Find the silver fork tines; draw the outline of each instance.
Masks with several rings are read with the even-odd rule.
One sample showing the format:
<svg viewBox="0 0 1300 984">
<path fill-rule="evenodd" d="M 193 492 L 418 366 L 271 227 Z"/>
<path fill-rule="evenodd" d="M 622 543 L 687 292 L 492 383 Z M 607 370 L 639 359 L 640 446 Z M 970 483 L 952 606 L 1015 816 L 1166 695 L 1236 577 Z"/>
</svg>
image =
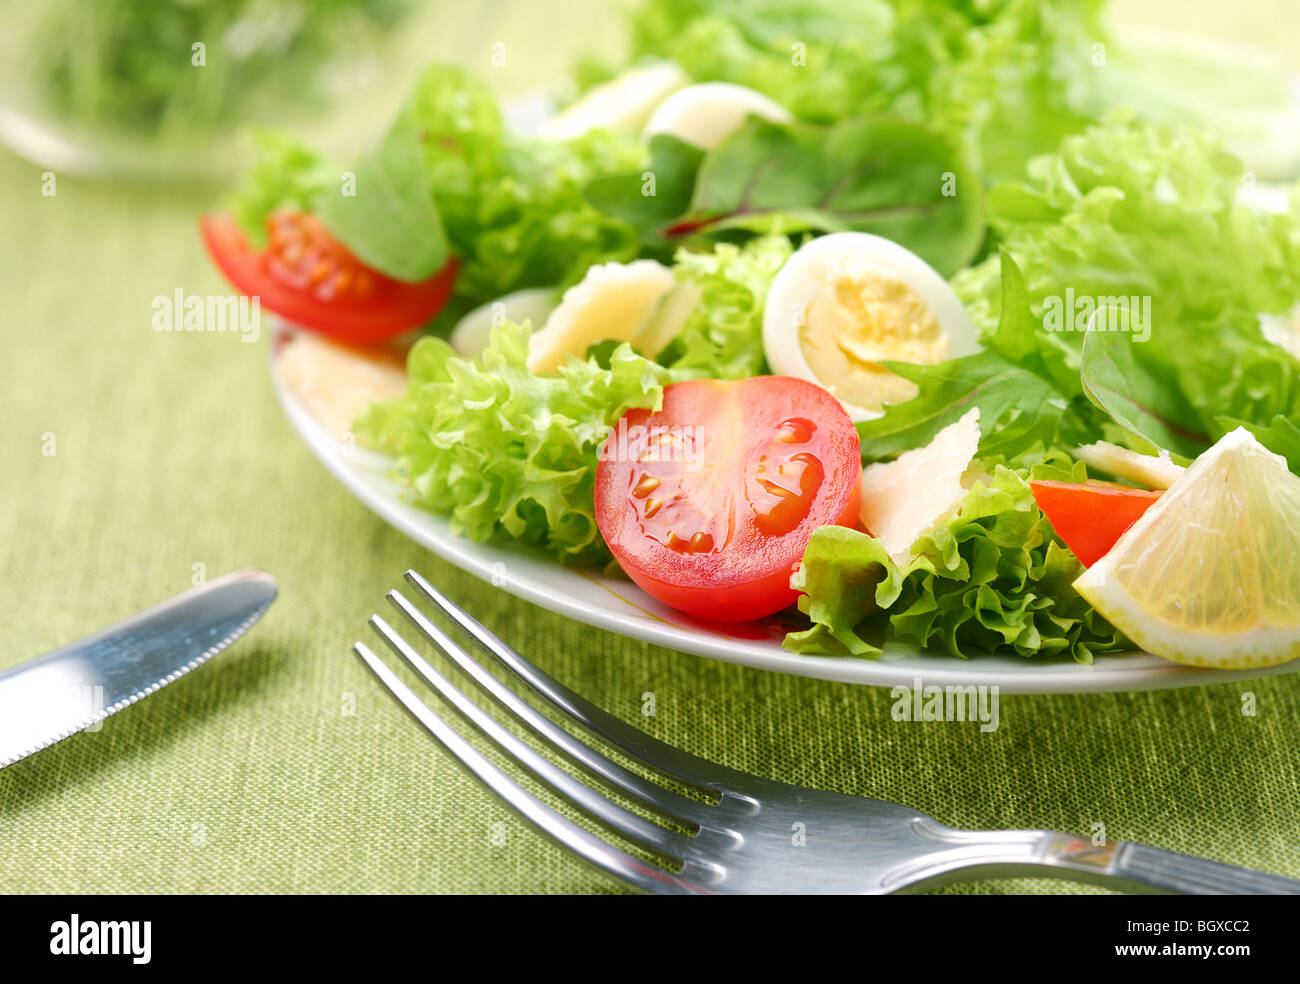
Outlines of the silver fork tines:
<svg viewBox="0 0 1300 984">
<path fill-rule="evenodd" d="M 643 890 L 664 894 L 813 892 L 868 893 L 915 891 L 958 879 L 1026 875 L 1057 876 L 1141 891 L 1300 894 L 1299 881 L 1126 842 L 1097 846 L 1080 837 L 1043 830 L 972 832 L 947 827 L 924 813 L 890 802 L 801 787 L 758 777 L 704 760 L 659 741 L 599 709 L 535 667 L 412 570 L 406 573 L 411 585 L 565 721 L 597 737 L 662 781 L 699 790 L 697 799 L 643 777 L 555 723 L 518 694 L 405 597 L 394 590 L 386 596 L 412 627 L 549 748 L 597 781 L 589 785 L 516 736 L 443 675 L 378 614 L 369 622 L 390 648 L 502 754 L 588 818 L 660 861 L 643 860 L 565 817 L 495 765 L 452 727 L 363 642 L 354 649 L 383 685 L 463 767 L 545 835 L 609 873 Z M 673 825 L 652 821 L 606 794 L 613 791 Z"/>
</svg>

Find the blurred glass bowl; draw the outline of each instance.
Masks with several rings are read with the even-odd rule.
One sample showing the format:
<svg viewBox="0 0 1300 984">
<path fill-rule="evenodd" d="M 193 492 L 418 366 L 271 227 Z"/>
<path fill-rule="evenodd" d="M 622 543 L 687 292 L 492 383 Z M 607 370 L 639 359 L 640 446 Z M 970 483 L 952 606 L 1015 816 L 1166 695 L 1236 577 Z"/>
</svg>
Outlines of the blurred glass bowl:
<svg viewBox="0 0 1300 984">
<path fill-rule="evenodd" d="M 250 128 L 267 127 L 288 131 L 327 150 L 341 151 L 365 141 L 388 119 L 429 50 L 420 40 L 429 34 L 434 5 L 418 0 L 98 0 L 0 1 L 0 140 L 20 155 L 51 170 L 101 178 L 150 180 L 213 179 L 233 173 L 246 153 L 239 136 Z"/>
</svg>

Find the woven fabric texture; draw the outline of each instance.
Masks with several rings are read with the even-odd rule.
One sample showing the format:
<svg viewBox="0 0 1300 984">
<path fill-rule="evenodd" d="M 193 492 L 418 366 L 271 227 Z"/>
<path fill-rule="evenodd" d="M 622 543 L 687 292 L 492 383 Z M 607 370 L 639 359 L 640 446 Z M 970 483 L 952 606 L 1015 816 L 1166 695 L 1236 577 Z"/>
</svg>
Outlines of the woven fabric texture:
<svg viewBox="0 0 1300 984">
<path fill-rule="evenodd" d="M 59 176 L 55 197 L 41 195 L 41 169 L 0 154 L 0 310 L 4 400 L 0 423 L 0 550 L 3 554 L 0 668 L 6 668 L 189 588 L 198 563 L 210 576 L 249 565 L 276 575 L 281 596 L 261 623 L 227 654 L 104 723 L 0 772 L 0 892 L 619 892 L 622 888 L 550 844 L 478 787 L 386 696 L 349 650 L 408 566 L 419 569 L 547 671 L 603 707 L 699 755 L 782 780 L 904 802 L 951 824 L 976 828 L 1045 827 L 1133 840 L 1300 877 L 1300 675 L 1155 693 L 1002 697 L 1000 728 L 988 735 L 969 724 L 895 722 L 887 691 L 770 674 L 663 650 L 566 621 L 462 573 L 395 532 L 361 506 L 316 463 L 283 418 L 268 381 L 266 339 L 250 345 L 231 334 L 156 333 L 150 324 L 156 295 L 227 293 L 201 252 L 194 217 L 211 202 L 211 192 L 99 186 Z M 955 885 L 947 893 L 1086 891 L 1054 880 L 1018 880 Z M 655 694 L 655 716 L 642 714 L 646 692 Z"/>
</svg>

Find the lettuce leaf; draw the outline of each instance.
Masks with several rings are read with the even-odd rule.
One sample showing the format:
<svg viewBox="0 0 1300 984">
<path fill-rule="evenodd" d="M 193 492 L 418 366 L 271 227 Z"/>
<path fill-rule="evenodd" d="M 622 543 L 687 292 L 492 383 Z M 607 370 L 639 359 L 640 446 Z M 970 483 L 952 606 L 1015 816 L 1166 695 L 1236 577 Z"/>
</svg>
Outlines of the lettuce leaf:
<svg viewBox="0 0 1300 984">
<path fill-rule="evenodd" d="M 700 299 L 677 338 L 658 357 L 663 364 L 672 368 L 676 377 L 703 376 L 730 380 L 761 374 L 765 367 L 762 339 L 762 318 L 767 292 L 777 273 L 794 250 L 787 236 L 775 234 L 755 238 L 742 247 L 724 243 L 707 252 L 678 251 L 673 273 L 678 281 L 700 290 Z"/>
<path fill-rule="evenodd" d="M 1110 346 L 1142 345 L 1142 372 L 1107 372 L 1110 409 L 1161 404 L 1180 408 L 1178 426 L 1213 441 L 1225 433 L 1218 419 L 1226 416 L 1264 427 L 1277 416 L 1300 418 L 1300 361 L 1262 336 L 1257 315 L 1289 310 L 1300 297 L 1300 213 L 1263 214 L 1238 203 L 1239 190 L 1249 181 L 1239 161 L 1207 136 L 1139 122 L 1131 113 L 1115 113 L 1102 124 L 1063 141 L 1058 152 L 1032 160 L 1025 180 L 995 187 L 987 197 L 991 226 L 1023 275 L 1026 296 L 1036 327 L 1034 348 L 1043 359 L 1062 359 L 1069 372 L 1052 376 L 1065 396 L 1078 406 L 1084 330 L 1048 331 L 1044 317 L 1063 297 L 1090 298 L 1100 307 L 1110 298 L 1145 298 L 1150 304 L 1149 335 L 1112 337 Z M 996 330 L 1003 296 L 1001 256 L 995 256 L 955 276 L 952 283 L 986 337 Z M 1065 328 L 1081 328 L 1067 311 Z M 1160 380 L 1162 393 L 1153 391 L 1152 380 Z"/>
<path fill-rule="evenodd" d="M 532 545 L 566 562 L 596 564 L 610 559 L 595 522 L 593 492 L 598 447 L 626 410 L 639 407 L 658 409 L 669 372 L 621 344 L 602 367 L 595 359 L 571 360 L 554 376 L 535 376 L 526 367 L 529 327 L 506 322 L 493 329 L 490 343 L 478 362 L 458 358 L 444 340 L 429 336 L 418 341 L 408 356 L 409 388 L 402 398 L 370 406 L 356 423 L 358 438 L 394 457 L 398 473 L 410 484 L 418 501 L 439 513 L 450 513 L 454 530 L 477 542 L 505 536 Z"/>
<path fill-rule="evenodd" d="M 1028 158 L 1054 148 L 1062 136 L 1097 118 L 1105 94 L 1089 56 L 1093 45 L 1106 39 L 1098 14 L 1103 0 L 970 0 L 956 3 L 942 0 L 651 0 L 636 10 L 631 25 L 633 55 L 672 58 L 696 81 L 720 80 L 742 84 L 766 93 L 801 119 L 821 123 L 886 113 L 931 126 L 949 138 L 986 177 L 1000 179 L 1020 175 Z"/>
<path fill-rule="evenodd" d="M 522 287 L 569 285 L 578 281 L 592 264 L 630 260 L 639 253 L 639 234 L 631 224 L 597 209 L 583 196 L 583 189 L 596 176 L 626 171 L 640 164 L 643 152 L 634 139 L 599 130 L 567 142 L 546 141 L 507 130 L 491 90 L 461 67 L 438 64 L 424 71 L 398 125 L 412 125 L 422 139 L 425 166 L 454 253 L 463 258 L 455 293 L 474 302 L 485 302 Z"/>
<path fill-rule="evenodd" d="M 265 221 L 270 214 L 279 209 L 311 211 L 318 200 L 331 190 L 337 190 L 341 169 L 323 156 L 284 136 L 268 131 L 256 131 L 252 136 L 255 158 L 241 185 L 227 199 L 227 205 L 251 242 L 258 247 L 265 245 L 267 239 Z"/>
<path fill-rule="evenodd" d="M 823 527 L 815 531 L 791 586 L 802 592 L 798 607 L 813 621 L 810 629 L 787 634 L 784 647 L 800 653 L 878 658 L 890 641 L 941 648 L 953 656 L 967 657 L 978 652 L 1009 652 L 1028 657 L 1059 656 L 1090 664 L 1095 654 L 1132 649 L 1132 644 L 1084 601 L 1070 585 L 1084 569 L 1054 533 L 1034 501 L 1028 482 L 1031 477 L 1081 481 L 1087 469 L 1059 452 L 1044 455 L 1031 468 L 1014 470 L 998 463 L 990 477 L 972 487 L 956 513 L 920 537 L 913 546 L 914 559 L 901 568 L 871 535 L 842 527 Z"/>
<path fill-rule="evenodd" d="M 401 114 L 380 144 L 353 166 L 357 182 L 356 197 L 341 195 L 341 167 L 287 139 L 263 135 L 257 161 L 230 203 L 241 225 L 258 245 L 264 241 L 263 227 L 268 213 L 284 207 L 319 213 L 334 235 L 376 269 L 398 279 L 419 279 L 441 266 L 449 252 L 461 259 L 453 310 L 462 311 L 520 288 L 573 284 L 595 263 L 633 259 L 640 251 L 638 229 L 618 217 L 600 211 L 585 199 L 582 189 L 598 175 L 619 173 L 640 164 L 643 152 L 634 139 L 599 130 L 567 142 L 546 141 L 507 131 L 492 91 L 460 66 L 434 64 L 423 73 Z"/>
<path fill-rule="evenodd" d="M 597 451 L 606 434 L 630 408 L 659 408 L 663 385 L 688 378 L 742 378 L 762 371 L 761 317 L 768 286 L 793 249 L 784 235 L 758 237 L 742 247 L 722 243 L 710 253 L 682 252 L 674 269 L 677 279 L 700 290 L 700 300 L 681 333 L 657 363 L 641 356 L 625 343 L 595 345 L 584 360 L 570 358 L 557 375 L 535 375 L 526 368 L 530 326 L 505 323 L 493 329 L 487 349 L 475 361 L 459 358 L 442 338 L 422 337 L 408 355 L 409 386 L 402 398 L 369 406 L 353 426 L 361 442 L 394 457 L 399 478 L 410 485 L 418 502 L 437 512 L 451 515 L 455 530 L 476 541 L 509 537 L 539 548 L 566 562 L 597 564 L 611 560 L 594 520 L 593 490 Z"/>
</svg>

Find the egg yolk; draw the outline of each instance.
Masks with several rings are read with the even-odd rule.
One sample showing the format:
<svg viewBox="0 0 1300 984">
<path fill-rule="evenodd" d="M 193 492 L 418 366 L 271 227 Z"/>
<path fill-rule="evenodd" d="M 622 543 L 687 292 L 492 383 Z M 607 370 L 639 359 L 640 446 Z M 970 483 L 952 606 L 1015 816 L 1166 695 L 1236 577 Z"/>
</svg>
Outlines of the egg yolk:
<svg viewBox="0 0 1300 984">
<path fill-rule="evenodd" d="M 889 360 L 930 365 L 948 357 L 948 346 L 937 317 L 923 298 L 902 280 L 881 272 L 870 271 L 831 279 L 820 288 L 808 305 L 799 333 L 800 344 L 810 369 L 828 390 L 844 402 L 869 410 L 879 410 L 886 404 L 905 402 L 918 394 L 916 385 L 886 370 L 879 362 Z"/>
</svg>

